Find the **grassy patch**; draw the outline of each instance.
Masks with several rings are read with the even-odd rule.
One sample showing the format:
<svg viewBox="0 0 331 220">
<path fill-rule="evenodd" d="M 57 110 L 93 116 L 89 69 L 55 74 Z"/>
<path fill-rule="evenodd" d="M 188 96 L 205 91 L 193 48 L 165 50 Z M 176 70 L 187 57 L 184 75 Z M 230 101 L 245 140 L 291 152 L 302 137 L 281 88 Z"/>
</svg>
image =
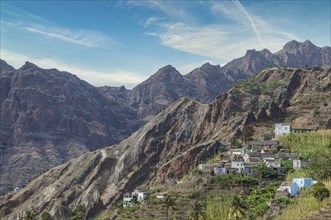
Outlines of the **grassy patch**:
<svg viewBox="0 0 331 220">
<path fill-rule="evenodd" d="M 290 219 L 295 220 L 300 219 L 307 216 L 308 215 L 317 210 L 328 205 L 331 205 L 331 197 L 327 198 L 323 202 L 319 203 L 312 195 L 308 194 L 304 194 L 295 198 L 291 204 L 283 211 L 281 215 L 276 217 L 275 219 L 278 220 Z M 331 191 L 331 179 L 324 181 L 323 182 L 327 188 Z"/>
</svg>

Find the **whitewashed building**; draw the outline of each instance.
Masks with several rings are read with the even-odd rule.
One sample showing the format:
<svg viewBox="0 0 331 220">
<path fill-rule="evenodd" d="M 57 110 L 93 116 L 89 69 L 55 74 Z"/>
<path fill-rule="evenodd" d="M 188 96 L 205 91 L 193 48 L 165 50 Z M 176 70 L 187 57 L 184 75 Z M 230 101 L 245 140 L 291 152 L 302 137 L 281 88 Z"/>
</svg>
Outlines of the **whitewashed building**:
<svg viewBox="0 0 331 220">
<path fill-rule="evenodd" d="M 283 135 L 285 134 L 289 134 L 291 130 L 290 124 L 288 123 L 276 123 L 275 126 L 275 131 L 274 129 L 275 136 Z"/>
</svg>

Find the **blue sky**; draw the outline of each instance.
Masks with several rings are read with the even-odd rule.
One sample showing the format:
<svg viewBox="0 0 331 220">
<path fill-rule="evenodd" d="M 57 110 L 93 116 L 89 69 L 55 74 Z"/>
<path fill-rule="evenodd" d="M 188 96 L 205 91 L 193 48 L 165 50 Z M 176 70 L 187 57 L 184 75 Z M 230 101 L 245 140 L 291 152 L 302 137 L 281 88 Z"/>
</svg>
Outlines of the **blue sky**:
<svg viewBox="0 0 331 220">
<path fill-rule="evenodd" d="M 97 86 L 106 85 L 117 86 L 124 85 L 129 89 L 146 79 L 164 65 L 170 64 L 175 66 L 183 75 L 206 62 L 221 65 L 244 55 L 247 49 L 260 49 L 267 48 L 273 52 L 280 50 L 285 43 L 293 39 L 300 41 L 308 39 L 318 46 L 330 46 L 331 12 L 330 0 L 314 1 L 196 1 L 156 1 L 152 0 L 126 1 L 103 0 L 95 1 L 1 1 L 1 59 L 18 68 L 28 60 L 44 68 L 55 68 L 73 73 L 92 84 Z"/>
</svg>

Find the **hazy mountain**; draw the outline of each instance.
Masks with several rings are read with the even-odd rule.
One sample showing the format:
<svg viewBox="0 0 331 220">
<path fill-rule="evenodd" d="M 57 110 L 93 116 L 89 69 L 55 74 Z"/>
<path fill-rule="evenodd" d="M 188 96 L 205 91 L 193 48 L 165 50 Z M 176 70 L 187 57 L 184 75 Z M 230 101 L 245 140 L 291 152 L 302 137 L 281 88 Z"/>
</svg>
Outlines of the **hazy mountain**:
<svg viewBox="0 0 331 220">
<path fill-rule="evenodd" d="M 190 169 L 197 165 L 200 160 L 211 155 L 215 147 L 220 146 L 221 142 L 234 136 L 238 138 L 244 138 L 251 136 L 259 137 L 263 134 L 272 132 L 272 123 L 291 120 L 293 126 L 329 128 L 331 119 L 329 113 L 331 109 L 331 77 L 331 67 L 322 68 L 317 67 L 306 69 L 284 68 L 273 68 L 262 71 L 257 77 L 240 81 L 226 93 L 222 94 L 209 104 L 202 104 L 188 98 L 182 98 L 152 119 L 144 126 L 120 144 L 85 154 L 53 169 L 33 180 L 26 188 L 14 195 L 6 197 L 0 205 L 0 212 L 3 217 L 14 219 L 21 212 L 33 207 L 39 214 L 42 210 L 46 210 L 59 219 L 67 218 L 68 208 L 72 209 L 78 205 L 84 205 L 88 210 L 88 217 L 92 217 L 119 199 L 122 194 L 142 185 L 153 185 L 162 183 L 167 178 L 181 177 Z M 258 116 L 265 107 L 265 116 Z"/>
</svg>

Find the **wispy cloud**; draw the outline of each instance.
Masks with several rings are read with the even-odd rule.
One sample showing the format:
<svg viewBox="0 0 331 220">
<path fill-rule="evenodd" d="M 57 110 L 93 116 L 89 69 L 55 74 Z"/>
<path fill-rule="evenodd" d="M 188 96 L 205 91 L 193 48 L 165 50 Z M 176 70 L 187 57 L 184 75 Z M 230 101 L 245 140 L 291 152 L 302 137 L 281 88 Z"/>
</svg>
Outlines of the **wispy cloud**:
<svg viewBox="0 0 331 220">
<path fill-rule="evenodd" d="M 114 44 L 115 41 L 111 39 L 111 38 L 96 31 L 80 29 L 76 30 L 60 27 L 48 27 L 41 25 L 30 24 L 20 27 L 21 29 L 31 33 L 37 34 L 49 38 L 79 45 L 89 47 L 102 47 L 106 46 L 110 44 Z"/>
<path fill-rule="evenodd" d="M 8 64 L 12 65 L 16 68 L 19 68 L 25 61 L 29 61 L 43 68 L 61 68 L 60 71 L 67 71 L 73 74 L 75 74 L 80 78 L 88 82 L 93 85 L 98 86 L 108 85 L 115 86 L 119 86 L 124 85 L 128 88 L 131 88 L 144 80 L 141 73 L 133 72 L 125 70 L 113 70 L 109 72 L 105 71 L 101 71 L 92 69 L 86 69 L 65 63 L 65 62 L 54 59 L 37 58 L 32 56 L 11 51 L 7 50 L 1 48 L 0 52 L 1 58 L 5 60 Z"/>
<path fill-rule="evenodd" d="M 5 4 L 1 11 L 4 15 L 1 21 L 1 29 L 4 29 L 10 31 L 14 30 L 19 31 L 25 31 L 26 33 L 35 34 L 46 38 L 64 42 L 78 45 L 86 47 L 94 47 L 105 48 L 110 49 L 118 44 L 116 41 L 109 36 L 94 30 L 83 29 L 72 29 L 60 26 L 53 23 L 41 17 L 24 11 L 16 7 L 10 6 L 12 5 Z"/>
<path fill-rule="evenodd" d="M 149 0 L 146 0 L 142 1 L 127 1 L 126 3 L 129 5 L 144 7 L 147 7 L 156 11 L 161 12 L 165 15 L 170 19 L 177 19 L 192 20 L 193 18 L 185 9 L 183 4 L 179 1 L 167 1 Z"/>
<path fill-rule="evenodd" d="M 154 24 L 159 26 L 159 31 L 146 31 L 146 34 L 153 36 L 158 37 L 162 45 L 178 50 L 210 58 L 216 58 L 222 62 L 226 62 L 238 57 L 243 56 L 248 49 L 260 49 L 267 48 L 274 52 L 280 49 L 288 41 L 297 37 L 281 30 L 254 14 L 249 14 L 239 1 L 232 2 L 227 1 L 209 3 L 209 10 L 213 13 L 215 17 L 219 17 L 220 20 L 224 20 L 224 17 L 231 21 L 219 24 L 202 25 L 192 22 L 189 23 L 184 21 L 178 22 L 166 21 L 160 22 L 156 21 Z M 261 36 L 265 36 L 263 40 Z"/>
<path fill-rule="evenodd" d="M 147 19 L 140 22 L 140 25 L 144 27 L 145 28 L 146 28 L 155 23 L 161 20 L 164 20 L 158 17 L 152 16 L 148 18 Z"/>
</svg>

